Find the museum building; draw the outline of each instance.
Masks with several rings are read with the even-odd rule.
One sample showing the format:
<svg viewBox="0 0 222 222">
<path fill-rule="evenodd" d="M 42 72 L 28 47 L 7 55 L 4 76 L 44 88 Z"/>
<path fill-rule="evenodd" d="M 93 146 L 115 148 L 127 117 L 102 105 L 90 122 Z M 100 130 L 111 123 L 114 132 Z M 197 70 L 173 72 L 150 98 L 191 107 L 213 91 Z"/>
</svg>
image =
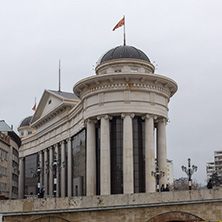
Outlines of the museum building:
<svg viewBox="0 0 222 222">
<path fill-rule="evenodd" d="M 155 160 L 159 170 L 166 174 L 160 178 L 160 184 L 167 184 L 167 161 L 166 126 L 168 119 L 168 103 L 177 90 L 177 83 L 169 78 L 155 73 L 155 68 L 145 53 L 132 46 L 125 45 L 113 48 L 104 54 L 99 60 L 95 69 L 96 75 L 81 80 L 74 85 L 72 93 L 50 90 L 45 90 L 33 116 L 28 118 L 27 122 L 18 128 L 22 143 L 19 152 L 19 199 L 32 194 L 36 195 L 43 184 L 45 188 L 45 195 L 59 197 L 124 194 L 147 192 L 155 192 L 156 186 L 155 178 L 151 173 L 156 171 Z"/>
</svg>

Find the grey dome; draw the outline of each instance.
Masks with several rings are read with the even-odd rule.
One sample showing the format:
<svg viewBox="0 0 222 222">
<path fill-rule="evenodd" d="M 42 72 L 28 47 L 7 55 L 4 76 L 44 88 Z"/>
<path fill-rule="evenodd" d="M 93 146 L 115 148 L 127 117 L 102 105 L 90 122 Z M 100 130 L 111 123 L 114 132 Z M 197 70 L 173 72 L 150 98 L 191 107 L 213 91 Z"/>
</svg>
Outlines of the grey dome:
<svg viewBox="0 0 222 222">
<path fill-rule="evenodd" d="M 97 63 L 98 65 L 106 61 L 108 61 L 116 59 L 124 58 L 137 59 L 144 60 L 150 62 L 150 61 L 146 54 L 140 50 L 132 46 L 118 46 L 114 48 L 105 53 L 99 60 Z"/>
<path fill-rule="evenodd" d="M 23 120 L 22 121 L 19 127 L 29 126 L 32 118 L 32 116 L 28 116 L 30 117 L 27 117 Z"/>
</svg>

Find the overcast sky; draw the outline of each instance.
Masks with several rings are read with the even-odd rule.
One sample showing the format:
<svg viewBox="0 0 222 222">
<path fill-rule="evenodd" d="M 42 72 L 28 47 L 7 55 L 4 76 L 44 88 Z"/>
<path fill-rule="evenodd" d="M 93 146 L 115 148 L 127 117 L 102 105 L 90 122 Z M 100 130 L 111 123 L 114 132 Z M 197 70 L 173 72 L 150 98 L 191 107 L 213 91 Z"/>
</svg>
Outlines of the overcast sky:
<svg viewBox="0 0 222 222">
<path fill-rule="evenodd" d="M 198 171 L 192 176 L 197 182 L 206 183 L 206 161 L 213 161 L 214 150 L 222 150 L 222 86 L 222 0 L 116 0 L 108 1 L 96 0 L 92 1 L 74 0 L 0 0 L 0 79 L 1 83 L 0 92 L 0 119 L 4 119 L 9 124 L 17 128 L 22 119 L 33 114 L 32 108 L 36 97 L 38 103 L 45 89 L 58 90 L 58 69 L 59 59 L 61 59 L 62 77 L 62 91 L 72 92 L 73 86 L 76 82 L 83 78 L 94 75 L 94 67 L 97 61 L 103 53 L 116 46 L 123 44 L 123 29 L 120 28 L 113 32 L 113 28 L 122 17 L 126 15 L 126 32 L 127 44 L 137 47 L 146 53 L 152 62 L 158 64 L 156 73 L 172 78 L 178 83 L 178 91 L 171 99 L 169 106 L 169 117 L 170 121 L 167 126 L 167 136 L 168 158 L 173 160 L 175 178 L 186 176 L 181 170 L 182 165 L 187 165 L 187 159 L 191 157 L 191 164 L 198 165 Z"/>
</svg>

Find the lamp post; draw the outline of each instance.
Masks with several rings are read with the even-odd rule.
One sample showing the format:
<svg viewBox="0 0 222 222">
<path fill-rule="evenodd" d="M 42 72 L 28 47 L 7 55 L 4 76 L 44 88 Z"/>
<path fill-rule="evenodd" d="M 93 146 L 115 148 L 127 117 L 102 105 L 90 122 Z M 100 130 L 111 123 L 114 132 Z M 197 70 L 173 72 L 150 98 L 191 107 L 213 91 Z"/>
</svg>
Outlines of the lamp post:
<svg viewBox="0 0 222 222">
<path fill-rule="evenodd" d="M 197 166 L 194 165 L 193 164 L 191 169 L 191 164 L 190 163 L 191 159 L 189 157 L 188 160 L 188 168 L 184 166 L 181 166 L 182 171 L 183 171 L 187 174 L 189 183 L 189 190 L 191 190 L 191 178 L 193 174 L 193 173 L 197 171 Z"/>
<path fill-rule="evenodd" d="M 160 171 L 159 170 L 157 165 L 155 171 L 151 171 L 152 176 L 154 176 L 156 180 L 156 191 L 159 192 L 159 182 L 160 178 L 164 176 L 166 174 L 164 172 Z"/>
</svg>

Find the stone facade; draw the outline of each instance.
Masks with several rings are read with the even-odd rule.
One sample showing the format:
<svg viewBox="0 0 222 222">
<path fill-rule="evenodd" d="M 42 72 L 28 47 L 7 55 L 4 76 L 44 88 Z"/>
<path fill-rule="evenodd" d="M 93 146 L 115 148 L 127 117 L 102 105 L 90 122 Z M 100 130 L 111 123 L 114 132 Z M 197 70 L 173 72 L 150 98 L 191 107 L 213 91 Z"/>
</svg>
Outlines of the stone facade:
<svg viewBox="0 0 222 222">
<path fill-rule="evenodd" d="M 45 196 L 63 197 L 119 194 L 127 194 L 145 192 L 153 192 L 156 188 L 155 179 L 152 174 L 155 170 L 155 159 L 157 159 L 158 170 L 166 174 L 160 178 L 159 184 L 167 184 L 167 159 L 166 126 L 168 119 L 168 103 L 177 90 L 177 84 L 172 79 L 154 73 L 155 69 L 147 57 L 134 47 L 122 46 L 118 48 L 118 58 L 107 60 L 97 65 L 96 70 L 96 75 L 81 80 L 74 85 L 73 89 L 74 93 L 70 93 L 48 90 L 44 92 L 36 111 L 31 121 L 31 126 L 34 130 L 32 135 L 22 138 L 22 146 L 20 150 L 20 199 L 32 193 L 37 194 L 41 185 L 45 186 Z M 121 49 L 123 53 L 135 51 L 134 55 L 142 55 L 145 59 L 135 58 L 133 54 L 122 58 Z M 32 177 L 37 179 L 32 189 L 26 183 L 28 179 L 33 181 Z M 33 172 L 29 172 L 27 161 L 38 164 L 33 167 Z M 83 165 L 76 170 L 77 166 L 75 164 L 81 156 Z M 85 132 L 78 145 L 76 142 L 82 132 Z M 35 192 L 31 190 L 36 186 Z"/>
</svg>

